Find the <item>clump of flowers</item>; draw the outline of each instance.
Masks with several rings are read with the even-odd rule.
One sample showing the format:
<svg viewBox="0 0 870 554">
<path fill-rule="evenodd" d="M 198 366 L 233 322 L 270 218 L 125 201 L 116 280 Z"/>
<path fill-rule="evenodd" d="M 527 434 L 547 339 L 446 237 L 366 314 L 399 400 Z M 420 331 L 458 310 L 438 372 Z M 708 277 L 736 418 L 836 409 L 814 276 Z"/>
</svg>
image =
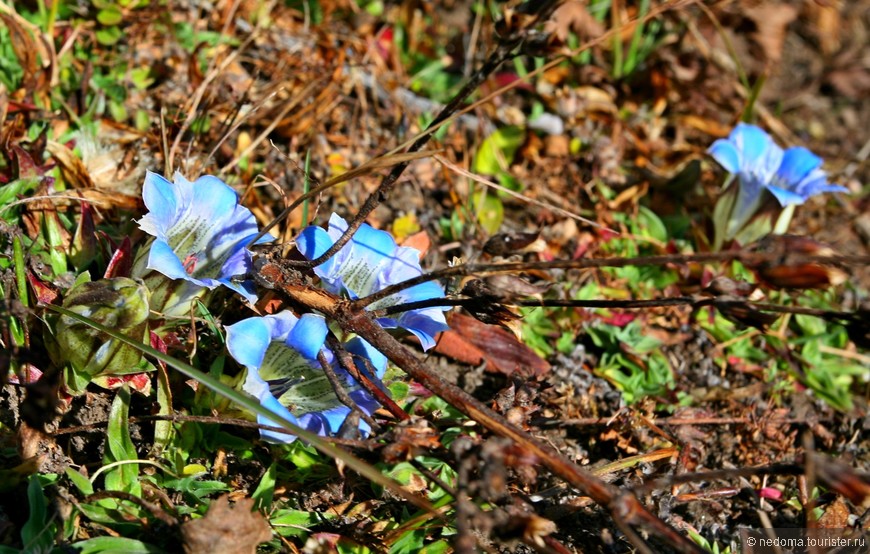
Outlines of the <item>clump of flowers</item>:
<svg viewBox="0 0 870 554">
<path fill-rule="evenodd" d="M 241 388 L 254 397 L 265 407 L 307 430 L 322 435 L 336 434 L 352 410 L 339 401 L 318 359 L 318 353 L 323 352 L 326 363 L 330 364 L 351 399 L 364 413 L 371 415 L 380 404 L 354 381 L 346 371 L 335 364 L 333 352 L 323 346 L 329 329 L 323 317 L 315 314 L 305 314 L 298 318 L 286 310 L 278 314 L 249 318 L 227 327 L 227 346 L 230 353 L 247 371 Z M 355 357 L 358 370 L 375 382 L 379 382 L 387 366 L 387 358 L 361 338 L 354 338 L 344 346 Z M 261 438 L 278 442 L 294 442 L 295 436 L 261 429 Z M 260 416 L 258 422 L 265 425 L 278 425 L 273 421 Z M 363 432 L 368 432 L 368 425 L 361 420 L 359 428 Z"/>
<path fill-rule="evenodd" d="M 219 286 L 224 286 L 240 294 L 253 304 L 257 298 L 252 282 L 236 282 L 232 277 L 248 273 L 252 266 L 252 256 L 246 245 L 259 232 L 253 213 L 239 203 L 239 197 L 233 189 L 214 176 L 203 176 L 192 183 L 176 172 L 172 183 L 159 175 L 148 171 L 143 188 L 143 199 L 149 211 L 139 222 L 140 229 L 154 237 L 149 246 L 142 250 L 134 263 L 133 276 L 146 279 L 152 294 L 152 308 L 166 315 L 184 316 L 189 312 L 190 302 Z M 268 242 L 273 238 L 267 235 L 257 242 Z"/>
<path fill-rule="evenodd" d="M 252 304 L 258 299 L 253 283 L 242 279 L 254 266 L 249 247 L 259 231 L 252 213 L 241 205 L 235 191 L 213 175 L 190 181 L 176 173 L 173 182 L 149 171 L 142 190 L 148 213 L 137 223 L 151 238 L 134 260 L 130 277 L 86 283 L 73 291 L 64 306 L 135 335 L 144 342 L 149 337 L 148 315 L 155 311 L 165 318 L 189 315 L 192 301 L 205 298 L 209 291 L 222 286 L 235 291 Z M 309 313 L 298 316 L 286 310 L 277 314 L 247 318 L 226 328 L 228 353 L 246 369 L 240 387 L 270 411 L 307 430 L 322 435 L 336 434 L 345 425 L 366 433 L 369 429 L 363 418 L 348 419 L 354 408 L 370 416 L 380 404 L 336 362 L 336 356 L 325 344 L 329 329 L 323 316 Z M 398 246 L 390 234 L 363 224 L 351 241 L 332 258 L 314 270 L 327 290 L 359 298 L 422 274 L 418 250 Z M 56 349 L 73 367 L 75 390 L 83 390 L 93 378 L 144 370 L 140 351 L 111 341 L 103 344 L 100 334 L 74 322 L 62 318 L 56 329 L 65 331 Z M 442 307 L 416 309 L 376 320 L 385 328 L 402 328 L 416 335 L 426 350 L 434 345 L 434 336 L 447 328 Z M 342 346 L 352 357 L 358 371 L 378 387 L 387 365 L 386 357 L 358 336 Z M 297 241 L 301 252 L 310 259 L 322 255 L 348 227 L 347 222 L 333 214 L 327 231 L 313 226 L 304 230 Z M 437 283 L 423 283 L 381 299 L 369 307 L 375 310 L 403 303 L 440 298 L 445 294 Z M 340 401 L 324 368 L 332 369 L 350 399 L 348 407 Z M 265 430 L 260 436 L 274 442 L 292 442 L 296 436 Z M 278 426 L 278 421 L 260 416 L 259 423 Z M 257 243 L 274 240 L 266 234 Z"/>
<path fill-rule="evenodd" d="M 830 184 L 826 173 L 821 169 L 822 159 L 803 147 L 791 147 L 784 150 L 763 130 L 757 126 L 739 123 L 727 138 L 715 141 L 708 152 L 730 174 L 725 186 L 727 190 L 717 203 L 714 213 L 715 234 L 714 248 L 719 249 L 725 242 L 736 238 L 745 244 L 771 231 L 768 221 L 755 226 L 747 225 L 762 205 L 767 190 L 778 201 L 783 210 L 774 229 L 778 233 L 785 232 L 791 219 L 795 206 L 803 204 L 810 197 L 827 192 L 848 192 L 845 187 Z M 736 177 L 737 183 L 728 188 Z"/>
<path fill-rule="evenodd" d="M 327 290 L 336 294 L 345 292 L 352 298 L 360 298 L 379 291 L 389 286 L 421 275 L 420 252 L 414 248 L 398 246 L 390 233 L 377 230 L 366 224 L 362 224 L 351 240 L 330 259 L 314 269 Z M 414 334 L 420 341 L 425 350 L 434 346 L 436 334 L 448 328 L 443 312 L 449 308 L 443 307 L 429 307 L 404 312 L 397 316 L 377 318 L 378 323 L 385 328 L 402 328 Z M 315 259 L 328 250 L 348 228 L 347 222 L 336 214 L 332 214 L 327 231 L 318 227 L 307 227 L 296 239 L 299 250 L 307 259 Z M 377 310 L 400 304 L 445 297 L 444 291 L 437 283 L 427 282 L 409 288 L 377 301 L 368 306 L 368 310 Z"/>
</svg>

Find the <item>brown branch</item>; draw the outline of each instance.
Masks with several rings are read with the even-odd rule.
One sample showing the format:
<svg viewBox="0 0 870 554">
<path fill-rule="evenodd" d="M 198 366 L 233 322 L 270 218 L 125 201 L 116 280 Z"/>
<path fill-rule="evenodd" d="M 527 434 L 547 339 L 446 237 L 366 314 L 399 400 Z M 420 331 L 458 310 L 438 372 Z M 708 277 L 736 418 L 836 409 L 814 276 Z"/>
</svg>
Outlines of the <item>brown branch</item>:
<svg viewBox="0 0 870 554">
<path fill-rule="evenodd" d="M 628 266 L 658 266 L 671 264 L 680 265 L 696 263 L 724 262 L 729 261 L 752 262 L 753 265 L 780 260 L 781 254 L 741 250 L 711 253 L 682 254 L 630 257 L 594 258 L 574 260 L 559 260 L 544 262 L 509 262 L 486 264 L 465 264 L 444 268 L 392 285 L 354 301 L 356 307 L 361 308 L 392 295 L 417 285 L 430 281 L 462 276 L 519 272 L 536 270 L 617 268 Z M 816 263 L 821 264 L 870 264 L 870 256 L 834 256 L 812 255 L 793 255 L 786 260 L 789 265 Z"/>
<path fill-rule="evenodd" d="M 379 387 L 357 368 L 350 353 L 345 349 L 335 336 L 329 335 L 327 338 L 327 344 L 337 357 L 342 367 L 362 386 L 385 408 L 395 417 L 400 421 L 404 421 L 410 419 L 409 415 Z"/>
<path fill-rule="evenodd" d="M 325 353 L 322 351 L 318 353 L 317 358 L 339 401 L 351 410 L 351 412 L 356 412 L 364 421 L 370 425 L 373 431 L 379 429 L 377 422 L 369 415 L 362 411 L 349 395 L 326 357 Z"/>
<path fill-rule="evenodd" d="M 513 425 L 456 386 L 444 381 L 406 348 L 352 303 L 343 301 L 336 296 L 319 289 L 313 289 L 293 278 L 294 272 L 274 263 L 264 263 L 260 268 L 260 277 L 294 301 L 334 319 L 345 331 L 356 333 L 378 349 L 390 360 L 401 368 L 412 378 L 496 435 L 508 438 L 536 457 L 555 474 L 609 510 L 619 526 L 641 526 L 652 531 L 682 553 L 701 553 L 700 548 L 672 527 L 649 512 L 635 496 L 603 481 L 576 465 L 553 448 Z"/>
<path fill-rule="evenodd" d="M 713 306 L 719 308 L 744 307 L 766 312 L 808 315 L 830 320 L 848 320 L 860 317 L 861 313 L 839 311 L 756 302 L 736 297 L 710 296 L 680 296 L 675 297 L 634 300 L 604 299 L 598 300 L 576 299 L 534 299 L 505 301 L 504 305 L 509 306 L 559 308 L 645 309 L 678 306 L 691 306 L 694 310 L 706 306 Z M 382 317 L 414 310 L 440 306 L 463 307 L 472 311 L 482 300 L 478 298 L 463 296 L 451 296 L 453 297 L 436 298 L 395 305 L 381 310 L 373 310 L 369 312 L 373 317 Z"/>
</svg>

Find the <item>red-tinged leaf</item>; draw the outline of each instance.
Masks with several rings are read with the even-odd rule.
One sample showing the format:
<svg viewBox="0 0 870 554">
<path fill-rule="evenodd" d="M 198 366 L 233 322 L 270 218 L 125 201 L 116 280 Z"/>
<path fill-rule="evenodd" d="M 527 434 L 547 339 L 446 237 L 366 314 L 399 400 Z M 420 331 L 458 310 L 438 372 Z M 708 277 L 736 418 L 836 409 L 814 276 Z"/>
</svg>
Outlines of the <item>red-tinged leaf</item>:
<svg viewBox="0 0 870 554">
<path fill-rule="evenodd" d="M 619 327 L 624 327 L 639 317 L 636 313 L 625 312 L 615 313 L 609 317 L 605 318 L 601 318 L 601 321 L 607 324 Z"/>
<path fill-rule="evenodd" d="M 96 231 L 97 239 L 101 239 L 98 242 L 100 250 L 101 256 L 110 258 L 114 252 L 118 247 L 117 243 L 107 234 L 101 230 Z"/>
<path fill-rule="evenodd" d="M 496 88 L 501 88 L 521 80 L 517 74 L 513 72 L 501 72 L 495 74 L 492 78 Z M 527 82 L 522 82 L 515 87 L 518 89 L 522 89 L 533 92 L 534 88 Z"/>
<path fill-rule="evenodd" d="M 405 238 L 400 244 L 401 246 L 414 248 L 420 252 L 420 257 L 422 258 L 428 250 L 431 245 L 431 241 L 426 231 L 421 231 Z"/>
<path fill-rule="evenodd" d="M 8 104 L 8 113 L 11 114 L 28 111 L 35 111 L 39 109 L 33 103 L 10 100 Z"/>
<path fill-rule="evenodd" d="M 42 376 L 43 372 L 35 366 L 26 362 L 17 373 L 11 373 L 8 377 L 9 383 L 18 384 L 32 384 L 37 382 Z"/>
<path fill-rule="evenodd" d="M 27 279 L 35 296 L 40 304 L 55 304 L 59 297 L 60 296 L 58 290 L 51 284 L 43 281 L 28 269 L 27 274 Z"/>
<path fill-rule="evenodd" d="M 781 501 L 783 494 L 780 490 L 770 487 L 764 487 L 758 491 L 759 497 L 767 499 L 777 501 Z"/>
<path fill-rule="evenodd" d="M 485 360 L 488 371 L 511 375 L 515 373 L 527 377 L 542 375 L 550 371 L 550 364 L 541 358 L 530 348 L 518 341 L 512 333 L 500 327 L 485 324 L 469 316 L 461 314 L 452 314 L 450 318 L 451 330 L 441 334 L 436 347 L 436 351 L 463 363 L 478 365 Z"/>
<path fill-rule="evenodd" d="M 112 256 L 109 263 L 104 276 L 105 278 L 124 277 L 128 277 L 131 271 L 133 262 L 131 242 L 129 236 L 125 236 L 121 244 L 116 250 Z"/>
<path fill-rule="evenodd" d="M 17 179 L 28 178 L 37 178 L 41 176 L 41 173 L 38 166 L 34 161 L 30 154 L 18 145 L 12 145 L 11 148 L 15 165 L 15 174 Z"/>
<path fill-rule="evenodd" d="M 748 247 L 753 256 L 748 257 L 744 262 L 747 267 L 755 271 L 761 281 L 771 288 L 816 289 L 842 284 L 849 277 L 844 271 L 832 264 L 814 263 L 806 263 L 794 257 L 804 255 L 827 257 L 836 255 L 836 252 L 827 245 L 807 237 L 795 235 L 768 235 Z"/>
<path fill-rule="evenodd" d="M 267 293 L 267 294 L 258 301 L 257 305 L 257 309 L 264 314 L 274 314 L 279 312 L 285 307 L 285 303 L 281 298 Z"/>
<path fill-rule="evenodd" d="M 610 229 L 603 228 L 599 228 L 595 230 L 603 242 L 607 242 L 611 240 L 620 236 L 619 233 Z"/>
<path fill-rule="evenodd" d="M 151 386 L 151 381 L 150 374 L 145 372 L 118 376 L 107 376 L 103 378 L 103 382 L 99 385 L 109 389 L 116 389 L 128 384 L 130 388 L 146 396 L 150 394 Z"/>
<path fill-rule="evenodd" d="M 818 264 L 803 264 L 799 265 L 759 268 L 756 272 L 758 276 L 768 287 L 778 289 L 782 288 L 791 289 L 824 289 L 841 284 L 847 279 L 847 273 L 833 266 L 825 266 Z"/>
<path fill-rule="evenodd" d="M 387 61 L 391 59 L 391 53 L 393 48 L 394 34 L 392 27 L 384 27 L 378 34 L 374 43 L 375 49 L 382 59 Z"/>
<path fill-rule="evenodd" d="M 435 351 L 452 359 L 458 362 L 470 365 L 478 365 L 484 361 L 485 357 L 484 353 L 470 342 L 458 332 L 453 330 L 449 330 L 440 334 L 435 347 Z"/>
<path fill-rule="evenodd" d="M 151 347 L 155 349 L 164 354 L 168 353 L 167 352 L 167 347 L 166 343 L 159 335 L 152 331 L 150 333 L 150 343 Z M 157 361 L 162 364 L 164 362 Z"/>
</svg>

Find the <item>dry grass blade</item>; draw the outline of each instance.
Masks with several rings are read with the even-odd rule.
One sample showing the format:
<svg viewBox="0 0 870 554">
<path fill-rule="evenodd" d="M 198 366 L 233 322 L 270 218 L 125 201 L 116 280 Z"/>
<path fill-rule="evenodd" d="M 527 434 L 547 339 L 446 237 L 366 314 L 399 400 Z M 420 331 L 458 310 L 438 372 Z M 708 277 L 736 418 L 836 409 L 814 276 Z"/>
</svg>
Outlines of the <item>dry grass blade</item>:
<svg viewBox="0 0 870 554">
<path fill-rule="evenodd" d="M 493 189 L 504 193 L 523 202 L 544 208 L 569 218 L 576 220 L 594 227 L 598 227 L 616 234 L 617 232 L 579 215 L 548 203 L 536 200 L 507 188 L 466 170 L 438 155 L 434 155 L 433 159 L 458 174 Z"/>
</svg>

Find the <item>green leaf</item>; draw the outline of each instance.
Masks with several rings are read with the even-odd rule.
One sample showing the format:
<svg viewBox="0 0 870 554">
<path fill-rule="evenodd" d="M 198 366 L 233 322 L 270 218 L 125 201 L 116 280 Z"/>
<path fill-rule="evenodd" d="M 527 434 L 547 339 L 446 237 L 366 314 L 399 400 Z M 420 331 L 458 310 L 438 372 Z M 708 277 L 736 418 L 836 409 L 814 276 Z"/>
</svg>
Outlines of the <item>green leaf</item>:
<svg viewBox="0 0 870 554">
<path fill-rule="evenodd" d="M 96 31 L 95 35 L 99 43 L 105 46 L 111 46 L 117 43 L 120 39 L 122 35 L 122 31 L 116 26 L 110 26 Z"/>
<path fill-rule="evenodd" d="M 320 513 L 286 509 L 280 509 L 275 512 L 274 517 L 270 518 L 270 524 L 279 535 L 286 537 L 297 537 L 308 532 L 308 528 L 319 524 L 325 519 L 334 519 L 336 516 L 328 512 Z"/>
<path fill-rule="evenodd" d="M 276 485 L 277 467 L 277 463 L 273 463 L 264 474 L 252 496 L 255 502 L 256 509 L 266 511 L 270 510 L 272 505 Z"/>
<path fill-rule="evenodd" d="M 434 543 L 424 546 L 419 552 L 419 554 L 446 554 L 452 551 L 452 548 L 450 544 L 447 540 L 442 539 Z"/>
<path fill-rule="evenodd" d="M 172 394 L 169 381 L 168 373 L 165 367 L 157 367 L 157 400 L 159 408 L 158 415 L 171 415 L 173 410 Z M 151 451 L 152 457 L 158 457 L 170 443 L 173 435 L 174 429 L 172 421 L 155 421 L 154 442 Z"/>
<path fill-rule="evenodd" d="M 392 381 L 388 386 L 390 394 L 394 401 L 399 402 L 403 401 L 409 395 L 410 387 L 408 383 L 401 381 Z"/>
<path fill-rule="evenodd" d="M 80 554 L 164 554 L 164 550 L 150 544 L 137 540 L 120 537 L 101 536 L 77 542 L 70 545 Z"/>
<path fill-rule="evenodd" d="M 119 389 L 110 409 L 109 420 L 107 431 L 107 446 L 103 461 L 104 465 L 120 461 L 138 460 L 135 447 L 130 436 L 128 423 L 130 399 L 130 390 L 125 386 Z M 138 481 L 139 464 L 127 463 L 114 468 L 106 472 L 105 479 L 106 490 L 115 490 L 127 492 L 138 496 L 141 492 L 141 487 Z"/>
<path fill-rule="evenodd" d="M 70 480 L 83 495 L 90 495 L 94 493 L 93 484 L 84 476 L 73 468 L 67 467 L 64 472 Z"/>
<path fill-rule="evenodd" d="M 304 444 L 299 440 L 290 445 L 290 451 L 287 459 L 300 470 L 307 470 L 323 463 L 323 459 L 319 457 L 315 449 L 309 446 Z"/>
<path fill-rule="evenodd" d="M 713 250 L 717 251 L 721 249 L 725 241 L 730 239 L 729 235 L 729 222 L 735 203 L 737 196 L 738 183 L 733 183 L 733 176 L 730 176 L 726 183 L 731 183 L 731 186 L 726 188 L 720 196 L 715 204 L 712 217 L 714 226 L 714 233 Z"/>
<path fill-rule="evenodd" d="M 176 490 L 182 493 L 188 501 L 193 504 L 197 504 L 204 498 L 214 493 L 228 491 L 229 487 L 224 483 L 220 481 L 208 480 L 200 480 L 196 474 L 179 479 L 167 479 L 162 482 L 165 488 Z"/>
<path fill-rule="evenodd" d="M 399 539 L 394 542 L 389 550 L 390 554 L 417 554 L 423 549 L 426 536 L 429 532 L 425 529 L 416 529 L 402 534 Z"/>
<path fill-rule="evenodd" d="M 475 193 L 473 197 L 473 207 L 478 222 L 485 231 L 490 235 L 496 234 L 500 228 L 504 218 L 504 208 L 502 202 L 496 195 L 489 193 L 485 189 Z"/>
<path fill-rule="evenodd" d="M 154 84 L 155 80 L 150 67 L 139 67 L 131 70 L 130 77 L 132 82 L 136 88 L 143 91 Z"/>
<path fill-rule="evenodd" d="M 97 19 L 100 24 L 107 26 L 114 26 L 120 24 L 123 18 L 123 14 L 119 6 L 111 4 L 105 8 L 100 10 L 97 14 Z"/>
<path fill-rule="evenodd" d="M 52 270 L 55 276 L 65 273 L 67 269 L 67 258 L 65 252 L 63 236 L 63 231 L 59 220 L 55 212 L 46 212 L 43 222 L 44 226 L 45 238 L 49 247 L 49 259 Z"/>
<path fill-rule="evenodd" d="M 33 552 L 48 551 L 53 543 L 54 533 L 54 525 L 49 525 L 46 501 L 42 491 L 42 487 L 38 475 L 32 475 L 29 481 L 27 493 L 29 506 L 29 517 L 21 530 L 21 537 L 24 547 L 24 552 Z"/>
<path fill-rule="evenodd" d="M 474 172 L 480 174 L 495 175 L 507 169 L 513 161 L 516 152 L 525 140 L 525 130 L 517 126 L 508 126 L 497 130 L 482 142 L 476 154 L 473 166 Z"/>
<path fill-rule="evenodd" d="M 39 179 L 35 178 L 21 178 L 0 187 L 0 207 L 4 207 L 17 200 L 20 195 L 22 196 L 34 189 L 39 185 Z"/>
<path fill-rule="evenodd" d="M 638 211 L 638 221 L 640 234 L 654 239 L 665 244 L 668 240 L 667 228 L 659 217 L 651 210 L 644 206 L 639 206 Z"/>
</svg>

